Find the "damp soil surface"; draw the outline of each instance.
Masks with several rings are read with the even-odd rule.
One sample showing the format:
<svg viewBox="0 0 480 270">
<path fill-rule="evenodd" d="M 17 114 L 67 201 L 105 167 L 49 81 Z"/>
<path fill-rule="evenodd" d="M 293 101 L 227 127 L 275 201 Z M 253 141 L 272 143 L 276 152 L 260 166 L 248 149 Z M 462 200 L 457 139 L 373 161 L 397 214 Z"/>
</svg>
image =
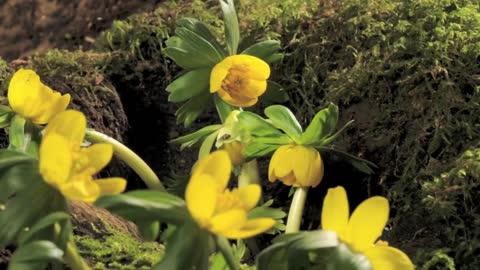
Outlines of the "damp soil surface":
<svg viewBox="0 0 480 270">
<path fill-rule="evenodd" d="M 162 0 L 77 0 L 73 1 L 57 0 L 5 0 L 0 2 L 0 57 L 9 61 L 19 58 L 23 58 L 38 52 L 44 52 L 51 48 L 74 49 L 80 48 L 87 49 L 91 47 L 98 33 L 111 25 L 112 20 L 123 19 L 130 15 L 138 12 L 154 10 Z"/>
</svg>

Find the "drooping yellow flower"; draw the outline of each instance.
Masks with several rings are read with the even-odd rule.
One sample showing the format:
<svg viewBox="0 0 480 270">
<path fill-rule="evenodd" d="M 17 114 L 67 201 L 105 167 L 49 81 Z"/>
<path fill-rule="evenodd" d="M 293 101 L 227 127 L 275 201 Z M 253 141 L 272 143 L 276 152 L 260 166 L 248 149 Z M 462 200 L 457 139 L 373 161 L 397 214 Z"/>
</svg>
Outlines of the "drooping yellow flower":
<svg viewBox="0 0 480 270">
<path fill-rule="evenodd" d="M 222 128 L 219 130 L 216 141 L 216 147 L 223 150 L 227 151 L 231 160 L 233 165 L 241 165 L 245 161 L 245 157 L 242 153 L 244 147 L 244 143 L 248 140 L 246 132 L 240 124 L 239 126 L 238 116 L 241 112 L 238 110 L 233 110 L 228 116 L 225 121 Z"/>
<path fill-rule="evenodd" d="M 324 174 L 324 164 L 318 151 L 312 147 L 302 145 L 290 144 L 288 145 L 283 145 L 276 150 L 271 159 L 269 166 L 269 181 L 273 182 L 278 179 L 288 186 L 307 187 L 316 187 L 322 179 Z"/>
<path fill-rule="evenodd" d="M 373 270 L 414 270 L 413 264 L 407 255 L 400 250 L 389 246 L 387 242 L 377 240 L 380 236 L 387 222 L 389 215 L 389 204 L 386 198 L 378 196 L 372 197 L 364 201 L 356 208 L 351 216 L 349 216 L 349 206 L 346 192 L 343 186 L 329 189 L 324 201 L 322 212 L 322 229 L 327 230 L 335 231 L 341 240 L 346 243 L 356 252 L 364 254 L 371 263 Z"/>
<path fill-rule="evenodd" d="M 53 116 L 66 109 L 70 101 L 70 95 L 68 94 L 62 95 L 42 83 L 39 76 L 32 70 L 20 69 L 13 76 L 10 82 L 7 96 L 10 106 L 15 112 L 37 124 L 46 124 Z"/>
<path fill-rule="evenodd" d="M 254 105 L 258 101 L 258 97 L 265 92 L 267 85 L 267 80 L 270 75 L 270 68 L 268 64 L 262 60 L 256 57 L 248 55 L 234 55 L 226 58 L 215 66 L 212 71 L 210 77 L 210 92 L 213 93 L 217 92 L 224 101 L 234 106 L 247 107 Z"/>
<path fill-rule="evenodd" d="M 244 147 L 243 144 L 239 141 L 235 140 L 233 141 L 224 143 L 221 148 L 221 149 L 226 151 L 228 154 L 230 158 L 233 165 L 240 165 L 245 161 L 245 157 L 242 153 L 242 151 Z"/>
<path fill-rule="evenodd" d="M 227 153 L 223 150 L 219 150 L 200 160 L 194 169 L 189 183 L 186 189 L 185 198 L 187 207 L 194 220 L 203 228 L 213 233 L 232 239 L 238 239 L 247 238 L 259 234 L 268 230 L 276 223 L 272 218 L 262 218 L 248 219 L 248 212 L 257 205 L 260 198 L 261 192 L 260 186 L 256 184 L 252 184 L 232 190 L 226 189 L 231 172 L 231 162 Z"/>
<path fill-rule="evenodd" d="M 72 110 L 60 112 L 57 116 L 53 117 L 47 126 L 40 147 L 40 158 L 39 162 L 40 172 L 43 178 L 46 182 L 60 191 L 67 199 L 89 202 L 94 202 L 100 195 L 121 193 L 126 188 L 126 180 L 122 178 L 107 178 L 96 180 L 92 177 L 110 162 L 113 154 L 112 146 L 108 144 L 96 144 L 86 148 L 80 147 L 85 135 L 86 129 L 86 117 L 80 112 Z"/>
</svg>

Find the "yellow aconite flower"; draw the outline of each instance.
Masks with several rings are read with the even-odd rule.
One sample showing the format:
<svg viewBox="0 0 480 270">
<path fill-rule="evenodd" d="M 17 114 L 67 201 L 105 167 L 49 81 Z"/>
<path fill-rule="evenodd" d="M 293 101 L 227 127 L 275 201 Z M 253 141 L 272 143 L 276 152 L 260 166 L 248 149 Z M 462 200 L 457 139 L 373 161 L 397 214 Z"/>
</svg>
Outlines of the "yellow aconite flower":
<svg viewBox="0 0 480 270">
<path fill-rule="evenodd" d="M 243 145 L 240 141 L 235 140 L 233 141 L 224 143 L 221 148 L 221 149 L 226 151 L 228 154 L 230 158 L 233 165 L 241 165 L 245 160 L 245 158 L 242 152 L 244 146 Z"/>
<path fill-rule="evenodd" d="M 93 176 L 106 166 L 111 159 L 113 154 L 112 146 L 108 144 L 96 144 L 86 148 L 80 147 L 85 135 L 86 129 L 86 117 L 80 112 L 72 110 L 68 110 L 60 113 L 51 120 L 47 126 L 40 147 L 40 160 L 39 162 L 40 172 L 45 181 L 57 189 L 67 198 L 73 200 L 79 200 L 87 202 L 94 202 L 100 195 L 121 193 L 126 188 L 126 180 L 122 178 L 109 178 L 94 180 Z"/>
<path fill-rule="evenodd" d="M 291 145 L 283 145 L 276 150 L 271 159 L 269 166 L 269 181 L 273 182 L 278 179 L 288 186 L 311 187 L 309 186 L 315 187 L 319 184 L 323 177 L 324 173 L 324 169 L 323 162 L 319 153 L 316 149 L 307 146 L 290 144 Z"/>
<path fill-rule="evenodd" d="M 386 198 L 378 196 L 372 197 L 362 202 L 354 211 L 350 218 L 348 199 L 344 187 L 337 187 L 329 189 L 324 201 L 322 212 L 322 229 L 334 231 L 338 234 L 340 239 L 346 243 L 355 251 L 364 254 L 371 263 L 373 270 L 413 270 L 414 266 L 408 256 L 400 250 L 389 246 L 387 242 L 381 241 L 376 242 L 380 236 L 387 222 L 389 214 L 389 204 Z"/>
<path fill-rule="evenodd" d="M 258 101 L 258 97 L 265 92 L 267 85 L 267 80 L 270 75 L 270 68 L 268 64 L 262 60 L 256 57 L 248 55 L 234 55 L 226 58 L 215 66 L 211 72 L 210 81 L 210 92 L 213 93 L 217 92 L 224 101 L 234 106 L 247 107 L 254 105 Z"/>
<path fill-rule="evenodd" d="M 42 83 L 39 76 L 32 70 L 19 69 L 13 76 L 10 82 L 7 95 L 10 106 L 15 112 L 37 124 L 46 124 L 53 116 L 66 109 L 70 101 L 70 95 L 68 94 L 62 95 Z"/>
<path fill-rule="evenodd" d="M 245 157 L 243 156 L 242 151 L 244 147 L 244 142 L 249 140 L 248 139 L 242 127 L 238 125 L 238 116 L 241 112 L 237 110 L 233 110 L 227 117 L 223 126 L 219 131 L 216 142 L 216 147 L 226 151 L 229 155 L 230 159 L 234 165 L 241 165 L 245 161 Z"/>
<path fill-rule="evenodd" d="M 229 238 L 236 239 L 247 238 L 259 234 L 268 230 L 276 223 L 272 218 L 262 218 L 248 219 L 248 212 L 257 205 L 260 198 L 261 192 L 260 186 L 256 184 L 252 184 L 232 190 L 227 189 L 227 185 L 230 177 L 232 165 L 228 155 L 225 151 L 219 150 L 200 160 L 194 169 L 191 179 L 186 189 L 185 198 L 188 210 L 197 223 L 203 228 L 213 233 Z"/>
</svg>

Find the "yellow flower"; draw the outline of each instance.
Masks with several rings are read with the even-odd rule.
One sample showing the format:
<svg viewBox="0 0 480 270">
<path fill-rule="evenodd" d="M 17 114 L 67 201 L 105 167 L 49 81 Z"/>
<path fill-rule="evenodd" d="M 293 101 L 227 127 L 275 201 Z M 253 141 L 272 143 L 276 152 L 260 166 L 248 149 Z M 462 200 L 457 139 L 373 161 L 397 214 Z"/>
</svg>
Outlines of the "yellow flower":
<svg viewBox="0 0 480 270">
<path fill-rule="evenodd" d="M 311 147 L 300 145 L 290 144 L 288 145 L 283 145 L 276 150 L 271 159 L 269 166 L 269 181 L 273 182 L 278 179 L 288 186 L 309 187 L 316 187 L 322 179 L 324 174 L 324 167 L 323 162 L 319 153 L 317 150 Z"/>
<path fill-rule="evenodd" d="M 237 166 L 241 164 L 245 161 L 245 157 L 242 153 L 243 148 L 243 144 L 239 141 L 235 140 L 233 141 L 224 143 L 221 148 L 221 149 L 226 151 L 228 154 L 230 158 L 233 165 Z"/>
<path fill-rule="evenodd" d="M 215 66 L 211 72 L 210 81 L 210 92 L 213 93 L 218 92 L 219 96 L 226 102 L 234 106 L 247 107 L 254 105 L 258 101 L 258 97 L 265 92 L 267 85 L 267 80 L 270 75 L 270 68 L 268 64 L 262 60 L 256 57 L 248 55 L 234 55 L 226 58 Z"/>
<path fill-rule="evenodd" d="M 244 147 L 244 142 L 248 141 L 248 139 L 245 131 L 238 123 L 238 116 L 241 112 L 238 110 L 233 110 L 227 117 L 223 126 L 219 131 L 216 141 L 216 147 L 223 150 L 227 151 L 231 160 L 234 166 L 241 165 L 245 161 L 245 157 L 243 156 L 242 151 Z"/>
<path fill-rule="evenodd" d="M 194 220 L 203 228 L 211 232 L 228 238 L 235 239 L 247 238 L 259 234 L 268 230 L 276 223 L 272 218 L 262 218 L 248 219 L 248 212 L 257 205 L 260 198 L 261 192 L 260 186 L 256 184 L 252 184 L 232 190 L 227 189 L 227 185 L 231 174 L 231 163 L 228 155 L 225 151 L 219 150 L 200 160 L 194 169 L 191 179 L 186 189 L 185 198 L 187 207 Z"/>
<path fill-rule="evenodd" d="M 19 69 L 13 76 L 10 82 L 7 95 L 10 106 L 15 112 L 37 124 L 46 124 L 53 116 L 66 109 L 70 101 L 70 95 L 68 94 L 62 95 L 42 83 L 38 75 L 32 70 Z"/>
<path fill-rule="evenodd" d="M 40 173 L 45 181 L 57 189 L 67 198 L 73 200 L 79 200 L 87 202 L 94 202 L 100 195 L 121 193 L 126 188 L 126 180 L 122 178 L 109 178 L 94 180 L 93 176 L 109 163 L 113 154 L 112 146 L 108 144 L 96 144 L 86 148 L 80 147 L 85 135 L 86 129 L 86 117 L 80 112 L 72 110 L 68 110 L 60 113 L 51 120 L 47 126 L 40 147 L 40 162 L 39 160 Z"/>
<path fill-rule="evenodd" d="M 414 266 L 408 256 L 400 250 L 389 246 L 387 242 L 381 241 L 375 242 L 380 236 L 387 222 L 389 214 L 389 204 L 386 198 L 378 196 L 371 197 L 363 202 L 354 210 L 353 214 L 349 218 L 349 208 L 348 199 L 344 187 L 337 187 L 329 189 L 324 201 L 322 212 L 322 229 L 334 231 L 338 234 L 340 239 L 351 247 L 355 251 L 364 254 L 371 263 L 373 270 L 413 270 Z"/>
</svg>

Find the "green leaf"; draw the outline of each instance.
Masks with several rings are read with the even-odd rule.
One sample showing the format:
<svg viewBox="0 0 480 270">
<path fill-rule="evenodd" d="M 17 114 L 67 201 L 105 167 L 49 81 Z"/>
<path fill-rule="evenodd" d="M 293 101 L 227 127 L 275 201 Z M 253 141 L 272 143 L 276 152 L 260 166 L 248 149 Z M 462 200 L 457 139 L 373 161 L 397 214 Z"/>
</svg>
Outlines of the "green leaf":
<svg viewBox="0 0 480 270">
<path fill-rule="evenodd" d="M 257 270 L 281 270 L 322 269 L 360 270 L 372 270 L 371 265 L 363 254 L 358 254 L 353 252 L 343 243 L 339 241 L 335 232 L 317 230 L 283 235 L 275 239 L 273 245 L 261 252 L 257 258 Z"/>
<path fill-rule="evenodd" d="M 216 94 L 214 96 L 214 100 L 217 111 L 222 123 L 224 123 L 231 112 L 237 108 L 229 104 L 224 101 Z"/>
<path fill-rule="evenodd" d="M 301 144 L 314 144 L 320 142 L 324 138 L 332 133 L 335 129 L 338 119 L 338 108 L 334 103 L 330 103 L 328 107 L 320 111 L 316 114 L 311 122 L 301 137 Z"/>
<path fill-rule="evenodd" d="M 4 150 L 0 150 L 0 202 L 5 201 L 14 194 L 29 186 L 29 179 L 34 179 L 38 177 L 37 166 L 37 161 L 24 153 L 18 152 L 17 151 L 2 149 Z"/>
<path fill-rule="evenodd" d="M 283 133 L 276 128 L 271 124 L 261 117 L 254 113 L 243 111 L 238 116 L 239 123 L 254 136 L 265 137 L 269 136 L 273 136 L 280 137 Z"/>
<path fill-rule="evenodd" d="M 226 57 L 225 51 L 222 47 L 218 42 L 216 38 L 208 28 L 205 24 L 196 19 L 192 18 L 182 18 L 178 20 L 177 19 L 176 23 L 178 26 L 186 28 L 194 32 L 206 40 L 215 47 L 217 51 L 221 54 L 222 58 Z"/>
<path fill-rule="evenodd" d="M 209 251 L 209 240 L 210 234 L 202 230 L 195 224 L 190 222 L 186 222 L 182 226 L 178 227 L 175 231 L 167 240 L 165 255 L 161 261 L 151 269 L 154 270 L 184 270 L 188 269 L 207 270 L 210 252 Z"/>
<path fill-rule="evenodd" d="M 9 126 L 12 119 L 15 114 L 11 109 L 10 107 L 2 105 L 0 105 L 0 128 L 4 128 Z"/>
<path fill-rule="evenodd" d="M 217 235 L 214 237 L 217 248 L 222 253 L 224 257 L 226 262 L 231 270 L 238 270 L 239 266 L 235 258 L 234 253 L 230 244 L 226 238 Z"/>
<path fill-rule="evenodd" d="M 178 109 L 176 113 L 177 119 L 177 124 L 181 123 L 183 122 L 185 127 L 189 127 L 201 114 L 208 106 L 211 101 L 211 93 L 205 93 L 196 96 L 192 98 L 184 104 Z"/>
<path fill-rule="evenodd" d="M 362 172 L 370 175 L 374 173 L 374 168 L 378 168 L 377 165 L 367 160 L 360 158 L 339 150 L 333 148 L 325 147 L 314 147 L 316 148 L 320 151 L 321 155 L 328 154 L 335 155 L 348 162 L 357 169 Z"/>
<path fill-rule="evenodd" d="M 38 170 L 26 169 L 24 170 L 30 172 L 30 177 L 26 178 L 26 174 L 21 174 L 22 170 L 16 170 L 19 166 L 15 166 L 6 171 L 2 171 L 0 175 L 0 181 L 4 182 L 6 178 L 24 182 L 22 189 L 15 192 L 15 195 L 8 198 L 4 205 L 4 209 L 0 213 L 0 246 L 5 246 L 12 243 L 17 237 L 19 232 L 26 227 L 31 227 L 42 218 L 56 211 L 66 211 L 66 202 L 62 195 L 56 190 L 46 184 L 38 173 Z"/>
<path fill-rule="evenodd" d="M 282 130 L 294 140 L 300 137 L 302 133 L 302 128 L 294 115 L 287 107 L 280 105 L 273 105 L 265 108 L 265 113 L 268 117 L 274 126 Z"/>
<path fill-rule="evenodd" d="M 198 158 L 199 160 L 205 157 L 210 153 L 214 143 L 217 137 L 219 131 L 218 130 L 214 132 L 206 137 L 205 140 L 203 140 L 202 144 L 199 150 Z"/>
<path fill-rule="evenodd" d="M 271 56 L 277 53 L 280 49 L 280 42 L 275 40 L 266 40 L 268 41 L 263 41 L 255 44 L 249 47 L 242 52 L 242 54 L 252 55 L 261 59 L 268 63 L 269 63 L 268 60 L 270 60 Z"/>
<path fill-rule="evenodd" d="M 275 234 L 285 229 L 284 221 L 282 220 L 288 215 L 280 208 L 272 208 L 271 206 L 274 200 L 270 200 L 268 201 L 262 205 L 251 210 L 248 214 L 249 219 L 258 218 L 271 218 L 275 220 L 276 224 L 273 229 L 265 233 L 271 234 Z"/>
<path fill-rule="evenodd" d="M 275 151 L 280 145 L 275 144 L 275 145 L 259 143 L 250 143 L 243 149 L 242 153 L 246 158 L 251 159 L 259 158 L 265 156 L 266 156 Z"/>
<path fill-rule="evenodd" d="M 189 134 L 180 137 L 170 141 L 169 143 L 181 144 L 181 148 L 180 149 L 182 150 L 187 147 L 190 147 L 199 142 L 212 133 L 216 131 L 222 127 L 222 125 L 211 125 L 201 128 L 201 129 Z"/>
<path fill-rule="evenodd" d="M 260 97 L 260 100 L 266 104 L 273 104 L 284 103 L 288 101 L 289 97 L 287 93 L 280 84 L 277 83 L 272 81 L 268 81 L 266 92 Z"/>
<path fill-rule="evenodd" d="M 160 222 L 156 221 L 150 222 L 143 222 L 139 221 L 141 222 L 135 222 L 144 241 L 154 241 L 158 238 L 160 230 Z"/>
<path fill-rule="evenodd" d="M 8 269 L 11 270 L 40 270 L 45 268 L 47 263 L 54 262 L 63 263 L 63 256 L 64 252 L 53 243 L 52 242 L 43 240 L 44 241 L 37 241 L 29 243 L 25 245 L 20 246 L 15 252 L 12 257 Z"/>
<path fill-rule="evenodd" d="M 211 68 L 203 68 L 201 69 L 197 69 L 190 71 L 183 75 L 178 78 L 168 85 L 166 89 L 170 94 L 168 98 L 168 102 L 180 102 L 185 101 L 191 98 L 204 92 L 208 92 Z"/>
<path fill-rule="evenodd" d="M 222 56 L 220 52 L 208 41 L 194 32 L 186 28 L 176 28 L 175 34 L 182 40 L 182 48 L 191 53 L 196 55 L 197 58 L 201 59 L 206 62 L 209 66 L 213 66 L 222 60 Z"/>
<path fill-rule="evenodd" d="M 175 224 L 180 224 L 191 219 L 183 200 L 173 195 L 163 192 L 148 190 L 143 190 L 141 191 L 134 191 L 116 195 L 108 195 L 100 197 L 95 203 L 96 206 L 102 207 L 122 217 L 135 222 L 149 222 L 158 221 Z"/>
<path fill-rule="evenodd" d="M 207 62 L 203 61 L 203 59 L 197 57 L 197 55 L 182 48 L 170 46 L 164 49 L 164 53 L 174 61 L 179 66 L 185 69 L 190 70 L 202 68 L 212 67 L 212 65 Z M 174 44 L 179 42 L 179 38 L 175 36 L 170 38 L 168 44 Z"/>
<path fill-rule="evenodd" d="M 319 145 L 324 146 L 329 144 L 332 142 L 350 126 L 350 125 L 354 123 L 354 120 L 351 120 L 345 124 L 341 129 L 331 136 L 325 137 L 319 142 Z"/>
<path fill-rule="evenodd" d="M 63 250 L 65 249 L 69 240 L 70 236 L 72 232 L 72 225 L 70 221 L 70 217 L 67 213 L 63 212 L 54 212 L 44 217 L 39 220 L 26 232 L 20 235 L 18 242 L 19 242 L 19 245 L 24 245 L 30 242 L 41 240 L 48 240 L 54 242 L 57 246 Z M 55 228 L 56 224 L 58 226 L 56 234 L 55 232 Z"/>
<path fill-rule="evenodd" d="M 219 0 L 224 17 L 225 30 L 225 34 L 228 50 L 230 55 L 234 55 L 237 54 L 238 45 L 240 40 L 240 35 L 237 15 L 235 9 L 233 0 Z"/>
<path fill-rule="evenodd" d="M 38 158 L 38 151 L 40 140 L 41 140 L 40 129 L 34 124 L 32 122 L 26 121 L 26 119 L 19 115 L 15 115 L 12 120 L 9 130 L 9 149 L 12 149 L 27 153 L 34 157 Z"/>
</svg>

